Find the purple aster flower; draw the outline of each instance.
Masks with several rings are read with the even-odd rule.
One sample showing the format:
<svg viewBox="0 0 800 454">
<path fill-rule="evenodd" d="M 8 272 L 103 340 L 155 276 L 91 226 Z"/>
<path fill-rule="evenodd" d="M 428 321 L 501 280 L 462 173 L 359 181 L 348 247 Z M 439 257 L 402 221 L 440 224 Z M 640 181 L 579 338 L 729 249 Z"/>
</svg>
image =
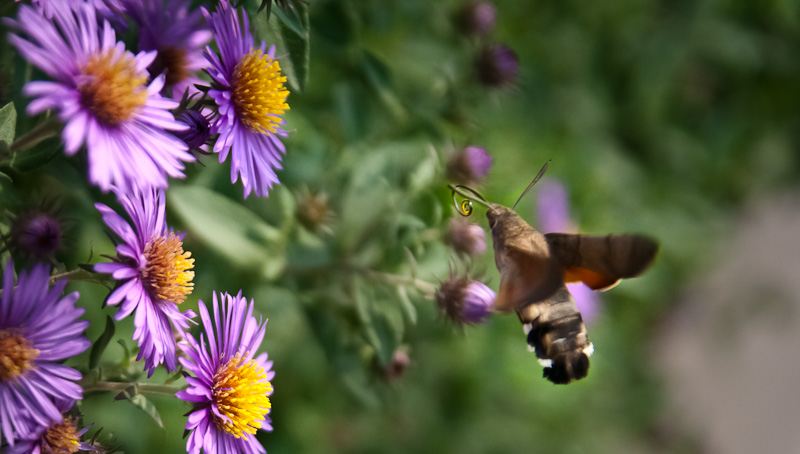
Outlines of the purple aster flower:
<svg viewBox="0 0 800 454">
<path fill-rule="evenodd" d="M 179 104 L 158 94 L 166 81 L 162 75 L 147 85 L 147 68 L 156 56 L 156 52 L 141 52 L 135 55 L 125 50 L 124 43 L 115 41 L 115 33 L 107 21 L 98 27 L 95 8 L 86 3 L 77 2 L 67 7 L 56 8 L 53 20 L 49 20 L 27 5 L 20 6 L 18 20 L 4 19 L 5 23 L 27 36 L 29 41 L 13 34 L 9 36 L 9 41 L 16 46 L 23 57 L 55 80 L 51 81 L 32 81 L 25 85 L 22 92 L 34 98 L 26 110 L 32 115 L 54 108 L 65 125 L 62 134 L 66 154 L 72 156 L 86 143 L 89 165 L 89 180 L 106 192 L 114 186 L 127 193 L 152 187 L 167 187 L 167 176 L 183 177 L 184 161 L 194 160 L 184 143 L 167 131 L 185 129 L 168 111 Z"/>
<path fill-rule="evenodd" d="M 461 32 L 469 36 L 475 36 L 486 35 L 494 29 L 496 18 L 496 8 L 491 2 L 481 1 L 477 1 L 468 3 L 460 9 L 456 17 L 456 24 Z"/>
<path fill-rule="evenodd" d="M 111 274 L 119 286 L 107 297 L 106 304 L 115 305 L 122 303 L 114 318 L 120 321 L 135 311 L 133 338 L 140 348 L 137 360 L 145 359 L 145 368 L 151 376 L 157 366 L 164 363 L 170 372 L 176 369 L 176 342 L 173 329 L 182 337 L 195 315 L 191 310 L 180 312 L 178 307 L 193 290 L 193 262 L 190 252 L 184 252 L 182 241 L 185 234 L 168 230 L 165 219 L 165 199 L 163 191 L 149 190 L 134 198 L 118 193 L 120 201 L 133 222 L 132 226 L 109 207 L 99 203 L 95 204 L 109 228 L 117 234 L 123 242 L 116 247 L 117 255 L 112 262 L 99 263 L 94 266 L 95 272 Z"/>
<path fill-rule="evenodd" d="M 467 324 L 485 323 L 491 311 L 491 308 L 496 296 L 495 292 L 483 283 L 471 280 L 468 276 L 460 277 L 451 276 L 450 280 L 441 283 L 436 293 L 435 297 L 440 310 L 449 318 L 460 325 Z"/>
<path fill-rule="evenodd" d="M 47 427 L 42 427 L 32 435 L 19 440 L 17 444 L 8 448 L 5 454 L 40 454 L 61 453 L 66 454 L 81 451 L 94 451 L 98 449 L 91 444 L 80 441 L 81 437 L 89 430 L 91 425 L 79 430 L 77 426 L 77 418 L 69 415 L 64 415 L 58 421 L 52 421 Z M 67 412 L 72 406 L 71 401 L 59 401 L 55 403 L 61 412 Z"/>
<path fill-rule="evenodd" d="M 268 361 L 266 352 L 255 356 L 264 336 L 267 320 L 257 319 L 253 316 L 254 302 L 248 303 L 240 292 L 235 297 L 226 293 L 219 296 L 214 291 L 212 304 L 213 320 L 202 300 L 198 303 L 204 334 L 200 335 L 199 342 L 190 334 L 180 346 L 187 357 L 180 357 L 180 362 L 194 377 L 187 377 L 188 388 L 175 393 L 177 397 L 193 404 L 185 429 L 190 432 L 187 442 L 187 452 L 191 454 L 206 453 L 266 453 L 254 435 L 257 429 L 272 431 L 271 419 L 268 415 L 271 405 L 269 398 L 273 391 L 271 381 L 274 376 L 272 361 Z"/>
<path fill-rule="evenodd" d="M 220 162 L 224 162 L 231 153 L 231 181 L 236 182 L 241 175 L 245 198 L 253 191 L 259 196 L 266 196 L 274 184 L 280 184 L 274 169 L 281 169 L 281 162 L 285 147 L 279 138 L 289 135 L 281 127 L 283 120 L 281 116 L 289 107 L 285 101 L 289 93 L 284 87 L 285 76 L 281 76 L 273 45 L 267 52 L 265 42 L 255 48 L 247 14 L 243 13 L 240 21 L 238 12 L 225 0 L 221 0 L 214 14 L 203 9 L 219 48 L 219 56 L 208 46 L 205 54 L 211 65 L 209 73 L 214 81 L 208 93 L 218 106 L 218 116 L 212 120 L 212 134 L 220 134 L 212 151 L 220 154 Z"/>
<path fill-rule="evenodd" d="M 4 270 L 3 289 L 0 301 L 0 439 L 14 447 L 16 440 L 27 437 L 40 428 L 61 419 L 61 411 L 54 403 L 54 399 L 69 401 L 69 406 L 82 398 L 82 388 L 73 381 L 81 380 L 81 374 L 72 368 L 59 363 L 61 361 L 84 352 L 90 345 L 83 333 L 90 322 L 77 320 L 85 310 L 74 306 L 80 294 L 74 292 L 62 297 L 67 280 L 58 281 L 51 289 L 49 267 L 40 264 L 28 272 L 21 272 L 15 286 L 13 261 L 8 261 Z"/>
<path fill-rule="evenodd" d="M 152 78 L 162 73 L 166 73 L 165 89 L 169 89 L 174 99 L 180 100 L 186 91 L 196 92 L 194 85 L 202 82 L 197 76 L 197 72 L 207 67 L 208 63 L 203 54 L 204 47 L 211 40 L 212 35 L 199 9 L 191 11 L 191 0 L 123 0 L 127 12 L 139 26 L 139 49 L 143 51 L 156 50 L 157 55 L 152 65 L 148 69 Z"/>
<path fill-rule="evenodd" d="M 475 67 L 477 74 L 478 80 L 483 84 L 490 87 L 500 87 L 512 84 L 517 80 L 519 63 L 516 53 L 507 46 L 502 44 L 496 44 L 485 48 L 480 52 L 475 61 Z"/>
<path fill-rule="evenodd" d="M 555 180 L 550 179 L 539 182 L 537 202 L 538 219 L 542 233 L 558 232 L 563 233 L 573 233 L 577 231 L 576 226 L 569 220 L 569 209 L 567 193 L 563 185 Z M 598 309 L 598 298 L 595 292 L 581 282 L 567 283 L 567 288 L 574 298 L 584 320 L 588 323 L 596 317 Z"/>
<path fill-rule="evenodd" d="M 461 218 L 451 218 L 449 222 L 448 229 L 446 235 L 447 242 L 454 248 L 456 252 L 472 257 L 474 257 L 482 253 L 486 250 L 486 241 L 484 229 L 478 225 Z"/>
<path fill-rule="evenodd" d="M 450 180 L 459 184 L 470 186 L 479 184 L 485 177 L 488 173 L 492 165 L 493 161 L 491 156 L 485 148 L 474 146 L 469 146 L 464 148 L 449 158 L 447 165 L 447 175 Z"/>
</svg>

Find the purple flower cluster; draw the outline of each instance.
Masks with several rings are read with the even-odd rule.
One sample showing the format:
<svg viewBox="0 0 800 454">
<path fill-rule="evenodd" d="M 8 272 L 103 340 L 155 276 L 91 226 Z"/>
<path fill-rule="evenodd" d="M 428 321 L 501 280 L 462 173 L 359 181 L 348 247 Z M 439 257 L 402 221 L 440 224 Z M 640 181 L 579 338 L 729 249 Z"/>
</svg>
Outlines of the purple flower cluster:
<svg viewBox="0 0 800 454">
<path fill-rule="evenodd" d="M 264 197 L 278 180 L 276 173 L 286 149 L 280 138 L 287 137 L 282 116 L 289 109 L 286 90 L 274 46 L 255 46 L 247 15 L 241 14 L 225 0 L 220 1 L 216 11 L 192 9 L 190 0 L 36 0 L 34 6 L 20 5 L 17 19 L 6 18 L 3 22 L 13 30 L 8 39 L 22 56 L 51 79 L 27 82 L 22 92 L 33 99 L 26 110 L 31 116 L 52 110 L 63 125 L 61 135 L 67 156 L 86 150 L 89 181 L 103 190 L 129 195 L 168 187 L 168 178 L 184 178 L 185 165 L 198 159 L 189 150 L 199 149 L 211 138 L 217 138 L 213 148 L 223 163 L 231 154 L 231 182 L 241 179 L 245 198 L 252 192 Z M 127 28 L 128 18 L 138 27 L 138 53 L 132 53 L 116 36 L 116 30 Z M 188 95 L 205 108 L 201 112 L 186 109 L 177 101 Z M 206 70 L 212 79 L 211 85 L 198 90 L 204 83 L 197 75 Z M 214 39 L 218 53 L 208 44 Z"/>
</svg>

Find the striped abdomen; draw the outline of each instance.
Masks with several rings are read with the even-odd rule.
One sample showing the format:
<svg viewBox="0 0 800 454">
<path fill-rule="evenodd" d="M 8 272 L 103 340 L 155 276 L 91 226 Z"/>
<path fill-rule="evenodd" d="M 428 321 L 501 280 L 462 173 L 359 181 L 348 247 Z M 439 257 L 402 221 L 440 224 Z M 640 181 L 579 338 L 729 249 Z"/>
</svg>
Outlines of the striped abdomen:
<svg viewBox="0 0 800 454">
<path fill-rule="evenodd" d="M 593 346 L 589 341 L 581 315 L 573 298 L 565 286 L 562 286 L 548 299 L 530 304 L 516 311 L 526 331 L 529 348 L 535 351 L 538 360 L 544 367 L 544 377 L 556 384 L 566 384 L 585 377 L 588 373 L 589 359 L 593 351 Z"/>
</svg>

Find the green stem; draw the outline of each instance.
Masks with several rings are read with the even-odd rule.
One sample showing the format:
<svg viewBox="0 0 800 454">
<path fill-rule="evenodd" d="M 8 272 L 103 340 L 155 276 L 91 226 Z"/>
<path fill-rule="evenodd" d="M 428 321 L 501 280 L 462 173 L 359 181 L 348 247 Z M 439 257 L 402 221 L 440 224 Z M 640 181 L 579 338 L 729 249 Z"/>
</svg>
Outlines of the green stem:
<svg viewBox="0 0 800 454">
<path fill-rule="evenodd" d="M 133 386 L 137 388 L 138 393 L 144 394 L 173 395 L 182 388 L 166 385 L 156 385 L 144 383 L 111 382 L 101 381 L 93 381 L 85 379 L 79 383 L 83 388 L 85 392 L 121 392 Z"/>
<path fill-rule="evenodd" d="M 407 276 L 386 273 L 373 271 L 367 271 L 366 273 L 369 277 L 394 285 L 407 285 L 415 287 L 427 296 L 431 298 L 435 295 L 437 288 L 434 284 L 421 279 Z"/>
<path fill-rule="evenodd" d="M 51 118 L 39 124 L 25 134 L 17 138 L 10 147 L 11 152 L 14 153 L 28 150 L 44 140 L 56 136 L 61 128 L 60 122 L 55 118 Z"/>
</svg>

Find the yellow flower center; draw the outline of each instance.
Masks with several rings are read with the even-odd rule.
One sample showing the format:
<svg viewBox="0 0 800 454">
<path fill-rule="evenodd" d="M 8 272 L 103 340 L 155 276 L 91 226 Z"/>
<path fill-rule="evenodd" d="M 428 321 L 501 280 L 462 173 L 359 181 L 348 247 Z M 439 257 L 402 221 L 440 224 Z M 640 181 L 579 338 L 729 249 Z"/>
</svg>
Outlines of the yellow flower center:
<svg viewBox="0 0 800 454">
<path fill-rule="evenodd" d="M 22 336 L 18 329 L 9 328 L 7 329 L 0 329 L 0 381 L 9 381 L 25 374 L 34 367 L 32 363 L 38 356 L 40 351 L 33 348 L 30 341 Z"/>
<path fill-rule="evenodd" d="M 147 96 L 145 84 L 147 77 L 147 73 L 137 73 L 135 58 L 128 51 L 120 55 L 114 48 L 103 53 L 92 56 L 82 70 L 85 80 L 79 84 L 78 88 L 81 98 L 82 105 L 86 108 L 102 123 L 108 126 L 116 126 L 132 117 L 136 110 L 146 102 Z"/>
<path fill-rule="evenodd" d="M 194 285 L 192 281 L 195 272 L 191 271 L 195 260 L 191 258 L 191 252 L 183 250 L 181 238 L 171 232 L 166 236 L 157 238 L 148 244 L 144 251 L 147 263 L 143 272 L 144 282 L 151 286 L 151 294 L 163 300 L 180 304 L 193 290 Z"/>
<path fill-rule="evenodd" d="M 237 438 L 241 438 L 245 434 L 254 434 L 261 425 L 265 415 L 269 413 L 271 404 L 267 395 L 272 391 L 272 385 L 266 378 L 266 371 L 253 360 L 246 361 L 238 354 L 218 370 L 213 378 L 214 384 L 212 389 L 214 401 L 220 413 L 230 419 L 215 418 L 215 422 L 217 426 Z"/>
<path fill-rule="evenodd" d="M 78 431 L 76 427 L 76 420 L 71 417 L 65 417 L 62 423 L 53 425 L 48 428 L 44 435 L 44 440 L 42 454 L 70 454 L 80 451 Z"/>
<path fill-rule="evenodd" d="M 289 107 L 285 101 L 289 93 L 283 85 L 287 77 L 281 76 L 279 63 L 255 48 L 242 58 L 235 67 L 232 79 L 232 100 L 238 119 L 253 132 L 265 133 L 270 132 L 274 133 L 280 121 L 280 117 Z"/>
</svg>

